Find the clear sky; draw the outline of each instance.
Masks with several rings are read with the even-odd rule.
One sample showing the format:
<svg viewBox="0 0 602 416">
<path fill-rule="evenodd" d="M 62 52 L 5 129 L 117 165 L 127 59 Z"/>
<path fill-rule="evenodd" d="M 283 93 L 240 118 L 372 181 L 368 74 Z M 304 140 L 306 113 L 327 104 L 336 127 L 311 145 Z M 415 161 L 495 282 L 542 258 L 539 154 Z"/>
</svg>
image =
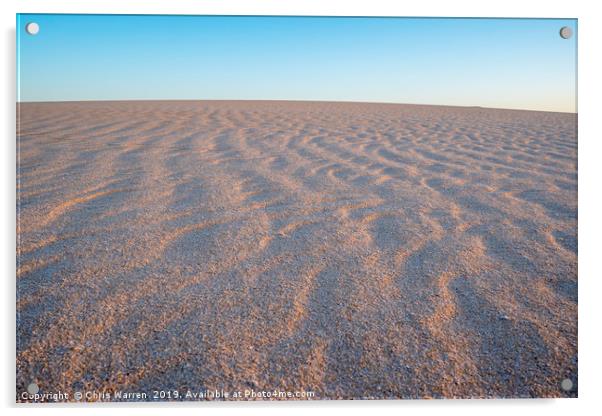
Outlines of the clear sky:
<svg viewBox="0 0 602 416">
<path fill-rule="evenodd" d="M 103 15 L 45 15 L 23 14 L 17 16 L 18 101 L 122 100 L 145 99 L 235 99 L 361 101 L 476 106 L 572 112 L 576 111 L 576 20 L 536 19 L 343 18 L 323 17 L 133 16 Z M 28 35 L 24 29 L 28 22 L 38 22 L 41 31 L 35 36 Z M 561 26 L 572 27 L 574 35 L 568 41 L 559 36 Z"/>
</svg>

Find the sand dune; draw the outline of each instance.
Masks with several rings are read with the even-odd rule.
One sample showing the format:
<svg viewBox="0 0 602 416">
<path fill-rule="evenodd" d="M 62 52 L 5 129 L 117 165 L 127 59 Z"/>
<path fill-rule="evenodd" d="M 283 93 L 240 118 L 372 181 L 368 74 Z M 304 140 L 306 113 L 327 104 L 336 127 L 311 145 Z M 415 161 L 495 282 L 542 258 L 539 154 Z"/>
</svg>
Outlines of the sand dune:
<svg viewBox="0 0 602 416">
<path fill-rule="evenodd" d="M 577 395 L 560 389 L 561 379 L 577 380 L 577 224 L 576 115 L 570 114 L 450 107 L 347 103 L 184 101 L 172 102 L 23 103 L 19 105 L 17 321 L 17 392 L 35 380 L 43 391 L 149 391 L 154 389 L 313 390 L 318 398 L 514 397 Z"/>
</svg>

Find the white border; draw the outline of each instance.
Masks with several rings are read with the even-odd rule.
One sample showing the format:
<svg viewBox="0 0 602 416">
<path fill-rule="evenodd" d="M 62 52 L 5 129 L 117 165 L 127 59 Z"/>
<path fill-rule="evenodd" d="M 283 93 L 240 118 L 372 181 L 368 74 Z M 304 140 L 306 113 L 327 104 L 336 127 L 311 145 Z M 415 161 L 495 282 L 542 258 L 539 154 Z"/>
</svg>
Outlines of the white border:
<svg viewBox="0 0 602 416">
<path fill-rule="evenodd" d="M 487 2 L 471 0 L 463 1 L 451 1 L 425 0 L 408 2 L 379 0 L 362 1 L 346 0 L 226 0 L 219 1 L 211 0 L 159 0 L 142 2 L 138 0 L 89 0 L 78 2 L 67 0 L 57 0 L 50 2 L 46 0 L 19 0 L 19 12 L 40 13 L 44 12 L 63 13 L 187 14 L 292 15 L 404 16 L 501 17 L 556 17 L 569 18 L 576 17 L 580 9 L 574 2 L 553 0 L 539 1 L 510 0 L 493 2 Z"/>
<path fill-rule="evenodd" d="M 3 94 L 0 113 L 4 130 L 1 153 L 2 226 L 0 230 L 3 287 L 2 318 L 4 334 L 0 343 L 2 363 L 0 386 L 3 407 L 10 407 L 9 412 L 23 414 L 35 410 L 50 414 L 80 414 L 84 409 L 75 406 L 15 407 L 15 359 L 15 123 L 15 13 L 199 14 L 276 15 L 420 16 L 469 17 L 550 17 L 579 19 L 579 316 L 579 399 L 548 400 L 446 401 L 340 402 L 282 403 L 204 403 L 179 406 L 145 404 L 142 409 L 135 409 L 136 405 L 121 406 L 117 404 L 85 408 L 87 414 L 126 414 L 139 413 L 144 415 L 203 412 L 237 414 L 250 412 L 260 414 L 303 414 L 310 413 L 325 414 L 337 411 L 353 414 L 363 414 L 367 412 L 427 414 L 495 415 L 518 412 L 540 413 L 550 415 L 587 414 L 599 409 L 597 398 L 601 387 L 600 340 L 599 330 L 601 313 L 602 275 L 598 260 L 601 247 L 597 243 L 602 232 L 600 225 L 602 176 L 600 169 L 602 162 L 600 120 L 602 94 L 599 77 L 602 72 L 599 42 L 602 38 L 602 21 L 593 1 L 530 1 L 521 0 L 489 1 L 459 0 L 447 1 L 423 0 L 407 2 L 397 1 L 365 0 L 133 0 L 2 0 L 2 76 Z"/>
</svg>

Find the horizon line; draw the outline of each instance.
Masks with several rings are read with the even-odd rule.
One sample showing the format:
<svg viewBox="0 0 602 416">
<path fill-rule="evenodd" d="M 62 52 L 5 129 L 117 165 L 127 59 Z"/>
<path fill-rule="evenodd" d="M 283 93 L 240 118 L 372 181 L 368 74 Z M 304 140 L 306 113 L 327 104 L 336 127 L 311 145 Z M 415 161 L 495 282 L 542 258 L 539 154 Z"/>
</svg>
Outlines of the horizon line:
<svg viewBox="0 0 602 416">
<path fill-rule="evenodd" d="M 194 102 L 198 101 L 221 102 L 231 101 L 252 102 L 278 102 L 329 103 L 373 104 L 396 105 L 419 106 L 444 107 L 453 107 L 470 109 L 475 108 L 497 110 L 520 111 L 542 112 L 549 113 L 572 114 L 577 115 L 578 111 L 541 110 L 537 109 L 509 107 L 492 107 L 477 105 L 431 104 L 403 102 L 390 102 L 370 101 L 358 100 L 360 101 L 342 100 L 314 100 L 292 99 L 196 99 L 180 99 L 163 98 L 159 99 L 92 99 L 70 100 L 31 101 L 23 101 L 17 100 L 15 104 L 41 104 L 64 103 L 82 103 L 105 102 L 164 102 L 171 101 Z"/>
</svg>

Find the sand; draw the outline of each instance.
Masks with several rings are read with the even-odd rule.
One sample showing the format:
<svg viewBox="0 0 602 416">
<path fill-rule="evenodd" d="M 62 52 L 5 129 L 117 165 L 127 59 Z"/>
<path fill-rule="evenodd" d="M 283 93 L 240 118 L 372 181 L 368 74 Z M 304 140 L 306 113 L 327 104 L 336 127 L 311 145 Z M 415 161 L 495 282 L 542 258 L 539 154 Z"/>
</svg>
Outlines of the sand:
<svg viewBox="0 0 602 416">
<path fill-rule="evenodd" d="M 18 149 L 17 394 L 35 381 L 43 392 L 94 390 L 109 393 L 176 389 L 180 392 L 218 389 L 226 391 L 265 390 L 314 391 L 314 399 L 458 397 L 560 397 L 577 395 L 577 116 L 573 114 L 453 107 L 355 103 L 207 101 L 20 103 Z M 567 393 L 559 385 L 567 377 L 576 385 Z"/>
</svg>

